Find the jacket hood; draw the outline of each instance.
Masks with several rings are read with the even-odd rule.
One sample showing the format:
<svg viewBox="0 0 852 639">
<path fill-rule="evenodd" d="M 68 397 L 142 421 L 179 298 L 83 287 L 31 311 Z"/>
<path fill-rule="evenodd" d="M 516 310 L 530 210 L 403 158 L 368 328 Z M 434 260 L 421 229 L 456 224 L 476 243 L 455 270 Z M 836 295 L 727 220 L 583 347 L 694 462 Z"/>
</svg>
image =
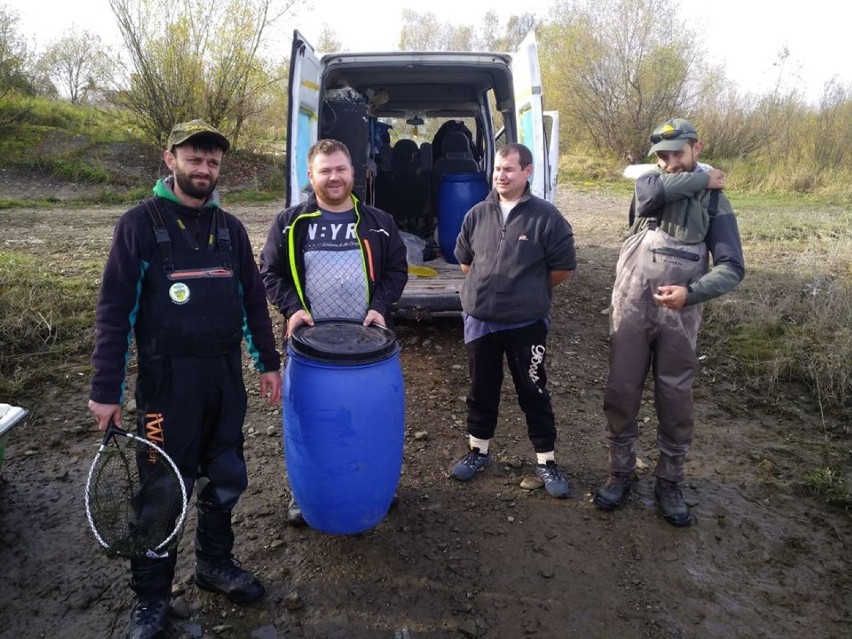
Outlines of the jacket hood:
<svg viewBox="0 0 852 639">
<path fill-rule="evenodd" d="M 152 190 L 155 195 L 173 202 L 181 206 L 187 207 L 174 193 L 174 176 L 170 176 L 158 180 Z M 209 207 L 216 208 L 221 208 L 218 190 L 215 188 L 201 208 Z"/>
</svg>

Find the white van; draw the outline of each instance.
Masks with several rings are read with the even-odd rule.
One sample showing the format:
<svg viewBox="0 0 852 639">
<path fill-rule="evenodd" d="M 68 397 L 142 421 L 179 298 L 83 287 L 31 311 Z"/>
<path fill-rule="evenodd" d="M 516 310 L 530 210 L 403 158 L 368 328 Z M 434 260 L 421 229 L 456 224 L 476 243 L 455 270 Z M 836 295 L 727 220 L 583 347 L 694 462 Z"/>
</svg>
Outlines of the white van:
<svg viewBox="0 0 852 639">
<path fill-rule="evenodd" d="M 527 35 L 516 54 L 485 52 L 398 52 L 330 53 L 320 57 L 298 31 L 294 32 L 289 79 L 289 117 L 287 131 L 287 207 L 307 198 L 307 151 L 320 138 L 340 139 L 350 149 L 355 167 L 355 192 L 361 199 L 394 215 L 408 247 L 410 279 L 394 312 L 396 318 L 420 319 L 461 313 L 459 291 L 463 276 L 451 252 L 464 213 L 488 193 L 496 148 L 510 142 L 522 142 L 534 152 L 533 193 L 551 201 L 555 193 L 558 151 L 558 112 L 544 112 L 535 33 Z"/>
</svg>

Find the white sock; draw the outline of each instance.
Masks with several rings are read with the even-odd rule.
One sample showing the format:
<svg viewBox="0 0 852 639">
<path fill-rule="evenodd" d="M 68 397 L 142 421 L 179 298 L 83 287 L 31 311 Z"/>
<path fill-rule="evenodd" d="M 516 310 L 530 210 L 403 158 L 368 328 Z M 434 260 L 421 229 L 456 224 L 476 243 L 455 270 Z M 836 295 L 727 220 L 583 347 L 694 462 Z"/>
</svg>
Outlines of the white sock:
<svg viewBox="0 0 852 639">
<path fill-rule="evenodd" d="M 484 439 L 480 439 L 470 436 L 469 440 L 471 440 L 469 444 L 471 448 L 478 448 L 481 454 L 487 454 L 488 452 L 490 440 Z"/>
<path fill-rule="evenodd" d="M 548 452 L 542 453 L 536 453 L 537 460 L 537 464 L 541 465 L 545 465 L 549 461 L 555 461 L 555 452 L 553 450 Z"/>
</svg>

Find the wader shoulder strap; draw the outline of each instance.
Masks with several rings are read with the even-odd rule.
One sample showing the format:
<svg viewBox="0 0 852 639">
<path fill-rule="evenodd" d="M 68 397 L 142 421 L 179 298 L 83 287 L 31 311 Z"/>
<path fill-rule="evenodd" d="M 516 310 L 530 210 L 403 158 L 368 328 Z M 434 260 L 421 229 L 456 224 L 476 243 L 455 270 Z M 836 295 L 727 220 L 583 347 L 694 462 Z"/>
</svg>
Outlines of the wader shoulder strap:
<svg viewBox="0 0 852 639">
<path fill-rule="evenodd" d="M 170 237 L 167 229 L 163 221 L 162 216 L 157 198 L 147 198 L 141 202 L 145 207 L 150 219 L 160 255 L 164 272 L 168 274 L 174 272 L 174 263 L 172 255 L 172 246 Z"/>
<path fill-rule="evenodd" d="M 216 237 L 217 245 L 223 267 L 231 271 L 232 265 L 232 253 L 230 235 L 225 218 L 224 212 L 217 207 L 215 214 L 216 226 Z"/>
<path fill-rule="evenodd" d="M 634 193 L 630 206 L 628 214 L 629 228 L 632 228 L 635 221 L 636 215 L 636 197 Z M 648 226 L 649 230 L 656 230 L 658 226 L 659 222 L 658 217 L 650 217 Z"/>
<path fill-rule="evenodd" d="M 708 226 L 705 238 L 705 243 L 708 249 L 712 249 L 709 244 L 711 232 L 715 218 L 718 212 L 718 207 L 720 190 L 715 189 L 710 192 L 709 202 L 707 210 L 708 214 Z"/>
<path fill-rule="evenodd" d="M 714 188 L 710 194 L 708 210 L 709 220 L 711 226 L 718 211 L 718 206 L 720 190 Z"/>
</svg>

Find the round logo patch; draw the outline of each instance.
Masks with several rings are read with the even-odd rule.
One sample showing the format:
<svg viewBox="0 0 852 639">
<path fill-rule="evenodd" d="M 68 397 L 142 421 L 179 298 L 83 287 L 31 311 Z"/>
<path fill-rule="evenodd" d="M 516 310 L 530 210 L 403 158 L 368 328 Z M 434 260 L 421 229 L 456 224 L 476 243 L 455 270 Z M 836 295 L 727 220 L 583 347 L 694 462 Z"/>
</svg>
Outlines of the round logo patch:
<svg viewBox="0 0 852 639">
<path fill-rule="evenodd" d="M 188 286 L 181 282 L 179 282 L 172 285 L 169 290 L 169 296 L 174 303 L 181 305 L 189 301 L 190 295 L 190 290 Z"/>
</svg>

